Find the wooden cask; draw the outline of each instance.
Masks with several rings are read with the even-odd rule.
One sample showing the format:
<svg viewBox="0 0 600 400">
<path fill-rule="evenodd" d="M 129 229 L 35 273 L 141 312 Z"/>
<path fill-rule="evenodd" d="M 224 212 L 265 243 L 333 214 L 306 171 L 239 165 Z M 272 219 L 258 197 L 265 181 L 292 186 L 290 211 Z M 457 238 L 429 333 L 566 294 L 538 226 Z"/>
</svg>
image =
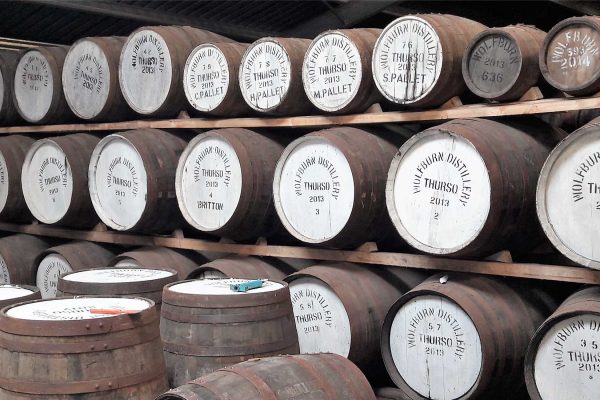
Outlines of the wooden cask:
<svg viewBox="0 0 600 400">
<path fill-rule="evenodd" d="M 598 348 L 600 344 L 600 287 L 588 287 L 573 294 L 542 324 L 531 341 L 525 360 L 525 378 L 530 398 L 534 400 L 560 400 L 568 398 L 586 400 L 596 399 L 600 390 L 600 383 L 597 378 L 600 371 Z"/>
<path fill-rule="evenodd" d="M 391 307 L 383 325 L 381 341 L 383 358 L 388 372 L 393 381 L 411 400 L 438 399 L 493 399 L 501 400 L 517 398 L 525 390 L 523 372 L 525 351 L 537 328 L 552 311 L 556 305 L 533 290 L 520 290 L 496 278 L 456 273 L 448 275 L 439 274 L 427 280 L 403 296 Z"/>
<path fill-rule="evenodd" d="M 8 135 L 0 138 L 0 220 L 4 221 L 25 222 L 30 222 L 34 219 L 29 211 L 23 195 L 21 179 L 21 175 L 25 157 L 35 140 L 29 137 L 18 135 Z"/>
<path fill-rule="evenodd" d="M 126 101 L 134 111 L 145 116 L 160 117 L 172 117 L 185 108 L 186 101 L 182 83 L 183 72 L 186 61 L 190 53 L 197 45 L 208 42 L 232 42 L 232 40 L 211 32 L 183 26 L 146 26 L 137 29 L 128 37 L 123 47 L 120 58 L 119 79 L 121 90 Z"/>
<path fill-rule="evenodd" d="M 64 122 L 74 117 L 68 106 L 62 89 L 62 70 L 68 47 L 62 46 L 49 46 L 28 49 L 21 55 L 16 69 L 14 83 L 14 100 L 18 113 L 28 122 L 36 124 L 46 124 Z"/>
<path fill-rule="evenodd" d="M 243 128 L 227 128 L 207 131 L 195 137 L 184 150 L 177 166 L 175 187 L 180 210 L 187 222 L 200 231 L 237 240 L 255 239 L 261 236 L 268 236 L 276 231 L 279 226 L 274 206 L 272 187 L 275 168 L 278 160 L 283 151 L 283 146 L 271 138 Z"/>
<path fill-rule="evenodd" d="M 483 25 L 468 19 L 452 15 L 440 14 L 417 14 L 400 17 L 387 26 L 378 39 L 374 49 L 372 61 L 373 77 L 378 88 L 386 99 L 393 103 L 414 107 L 424 107 L 441 105 L 452 97 L 462 94 L 466 89 L 461 70 L 464 50 L 475 35 L 487 28 Z"/>
<path fill-rule="evenodd" d="M 34 236 L 23 234 L 16 234 L 0 238 L 0 283 L 7 284 L 35 285 L 36 281 L 35 276 L 37 267 L 36 258 L 50 246 L 44 240 Z"/>
<path fill-rule="evenodd" d="M 73 44 L 66 56 L 62 73 L 62 82 L 66 100 L 73 113 L 79 118 L 90 121 L 116 121 L 134 114 L 125 101 L 119 86 L 118 76 L 120 55 L 126 38 L 122 37 L 110 36 L 112 37 L 88 37 L 80 39 Z"/>
<path fill-rule="evenodd" d="M 540 52 L 546 33 L 532 26 L 524 25 L 512 25 L 507 27 L 486 29 L 474 37 L 467 48 L 462 61 L 462 71 L 463 77 L 470 91 L 478 96 L 491 101 L 505 101 L 518 100 L 530 88 L 537 85 L 541 77 L 538 61 Z"/>
<path fill-rule="evenodd" d="M 3 309 L 0 315 L 0 398 L 19 400 L 114 400 L 151 399 L 168 389 L 165 371 L 165 363 L 161 348 L 158 314 L 152 301 L 135 297 L 92 297 L 64 298 L 23 303 Z M 119 310 L 126 310 L 133 315 L 119 314 Z M 104 311 L 116 314 L 100 314 Z"/>
<path fill-rule="evenodd" d="M 535 187 L 541 168 L 550 151 L 553 135 L 562 136 L 563 132 L 537 121 L 520 121 L 516 120 L 499 122 L 482 119 L 458 119 L 430 128 L 412 137 L 400 149 L 390 166 L 387 185 L 387 207 L 392 220 L 400 236 L 413 247 L 426 253 L 468 257 L 485 256 L 503 250 L 521 253 L 535 247 L 543 236 L 535 218 Z"/>
<path fill-rule="evenodd" d="M 244 100 L 254 110 L 261 113 L 281 116 L 307 114 L 312 108 L 311 104 L 304 93 L 302 82 L 302 65 L 305 53 L 311 42 L 307 39 L 272 37 L 266 37 L 256 41 L 249 46 L 243 56 L 239 70 L 239 83 Z"/>
<path fill-rule="evenodd" d="M 560 22 L 549 31 L 544 41 L 543 46 L 539 54 L 539 63 L 542 74 L 548 83 L 557 89 L 574 96 L 592 95 L 600 90 L 600 16 L 571 17 Z"/>
<path fill-rule="evenodd" d="M 255 279 L 282 280 L 287 276 L 295 272 L 294 268 L 282 261 L 277 261 L 267 257 L 262 258 L 238 255 L 232 255 L 211 261 L 200 266 L 194 272 L 190 274 L 189 279 L 237 278 L 240 279 Z"/>
<path fill-rule="evenodd" d="M 24 285 L 4 284 L 0 284 L 0 309 L 15 304 L 28 301 L 41 299 L 40 292 L 38 288 L 34 286 Z"/>
<path fill-rule="evenodd" d="M 359 113 L 364 111 L 382 98 L 373 81 L 371 68 L 373 48 L 378 37 L 381 33 L 381 29 L 373 29 L 363 28 L 356 29 L 330 30 L 322 33 L 315 38 L 308 49 L 304 58 L 302 78 L 306 94 L 311 103 L 320 110 L 332 113 Z"/>
<path fill-rule="evenodd" d="M 14 82 L 16 69 L 20 54 L 16 51 L 6 50 L 0 50 L 0 125 L 9 125 L 21 121 L 13 100 Z"/>
<path fill-rule="evenodd" d="M 207 43 L 197 46 L 190 54 L 185 65 L 183 75 L 183 86 L 190 111 L 195 114 L 202 114 L 229 118 L 250 113 L 251 109 L 242 97 L 240 86 L 238 82 L 239 72 L 242 56 L 249 45 L 240 43 L 215 43 Z"/>
<path fill-rule="evenodd" d="M 163 341 L 170 387 L 177 387 L 191 380 L 228 366 L 253 358 L 284 354 L 298 354 L 298 344 L 288 286 L 284 282 L 268 281 L 260 288 L 243 293 L 230 291 L 230 285 L 245 281 L 237 279 L 207 279 L 178 282 L 168 285 L 164 288 L 161 315 L 161 336 Z"/>
<path fill-rule="evenodd" d="M 197 379 L 157 397 L 157 400 L 218 400 L 228 398 L 250 400 L 292 400 L 301 398 L 318 400 L 322 399 L 333 400 L 375 400 L 374 394 L 367 380 L 360 370 L 346 359 L 334 354 L 314 354 L 310 355 L 293 355 L 253 359 Z"/>
<path fill-rule="evenodd" d="M 178 211 L 175 193 L 175 174 L 178 160 L 186 145 L 185 141 L 174 134 L 154 129 L 139 129 L 109 135 L 103 138 L 94 149 L 89 166 L 89 190 L 94 208 L 99 217 L 107 226 L 120 231 L 161 232 L 172 230 L 180 225 L 181 217 Z"/>
<path fill-rule="evenodd" d="M 58 278 L 63 274 L 106 265 L 114 256 L 111 251 L 95 243 L 83 241 L 76 241 L 49 248 L 37 256 L 35 263 L 36 267 L 33 272 L 33 278 L 40 289 L 43 298 L 51 298 L 56 297 Z"/>
<path fill-rule="evenodd" d="M 91 227 L 98 223 L 98 218 L 94 212 L 88 189 L 88 180 L 87 171 L 93 151 L 100 139 L 90 134 L 80 133 L 37 140 L 30 148 L 25 157 L 22 170 L 21 179 L 22 189 L 25 201 L 32 215 L 42 223 L 84 228 Z"/>
</svg>

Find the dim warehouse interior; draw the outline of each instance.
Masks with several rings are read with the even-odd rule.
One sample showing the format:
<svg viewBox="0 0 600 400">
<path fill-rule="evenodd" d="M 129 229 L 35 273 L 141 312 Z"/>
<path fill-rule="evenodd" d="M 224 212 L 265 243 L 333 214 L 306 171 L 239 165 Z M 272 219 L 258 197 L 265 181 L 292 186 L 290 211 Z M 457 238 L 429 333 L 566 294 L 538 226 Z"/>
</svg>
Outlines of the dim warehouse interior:
<svg viewBox="0 0 600 400">
<path fill-rule="evenodd" d="M 0 400 L 600 400 L 600 1 L 419 1 L 377 0 L 265 1 L 20 0 L 0 2 Z"/>
</svg>

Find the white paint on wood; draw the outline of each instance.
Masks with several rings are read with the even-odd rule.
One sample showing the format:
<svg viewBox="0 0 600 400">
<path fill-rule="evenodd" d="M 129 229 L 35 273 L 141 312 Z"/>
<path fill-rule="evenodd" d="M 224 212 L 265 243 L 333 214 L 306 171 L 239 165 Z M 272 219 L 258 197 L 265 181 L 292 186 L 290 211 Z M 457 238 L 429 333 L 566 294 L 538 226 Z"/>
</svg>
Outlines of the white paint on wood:
<svg viewBox="0 0 600 400">
<path fill-rule="evenodd" d="M 134 259 L 129 257 L 125 257 L 117 262 L 114 266 L 114 268 L 119 268 L 128 267 L 137 268 L 141 267 L 137 260 Z"/>
<path fill-rule="evenodd" d="M 179 206 L 183 215 L 188 222 L 197 229 L 209 232 L 220 228 L 227 224 L 238 207 L 242 189 L 242 175 L 241 166 L 235 150 L 228 141 L 220 137 L 200 135 L 190 142 L 180 159 L 176 175 L 176 189 Z"/>
<path fill-rule="evenodd" d="M 567 399 L 588 400 L 597 400 L 600 392 L 600 315 L 582 314 L 558 322 L 545 334 L 538 346 L 534 361 L 534 377 L 537 388 L 543 400 L 563 400 Z"/>
<path fill-rule="evenodd" d="M 108 60 L 101 47 L 89 40 L 81 40 L 71 47 L 66 56 L 63 68 L 62 82 L 66 100 L 72 111 L 79 117 L 83 119 L 91 119 L 97 116 L 105 106 L 109 95 L 111 78 Z"/>
<path fill-rule="evenodd" d="M 77 272 L 75 272 L 64 277 L 64 280 L 71 281 L 89 283 L 124 283 L 150 281 L 169 277 L 175 275 L 176 273 L 170 271 L 155 269 L 133 268 L 116 268 L 97 269 Z"/>
<path fill-rule="evenodd" d="M 214 269 L 210 268 L 203 268 L 205 269 L 201 269 L 199 273 L 195 276 L 195 279 L 218 279 L 227 278 L 227 275 L 222 272 L 219 270 Z"/>
<path fill-rule="evenodd" d="M 339 110 L 349 104 L 355 97 L 361 84 L 362 72 L 362 63 L 361 56 L 355 44 L 346 36 L 340 32 L 332 31 L 321 34 L 311 44 L 304 59 L 303 70 L 303 82 L 305 91 L 310 101 L 319 109 L 330 112 Z"/>
<path fill-rule="evenodd" d="M 277 108 L 285 98 L 290 87 L 291 75 L 291 63 L 288 53 L 277 41 L 270 39 L 264 39 L 249 46 L 242 59 L 239 74 L 239 81 L 241 92 L 247 104 L 256 111 L 265 112 Z"/>
<path fill-rule="evenodd" d="M 208 43 L 199 46 L 195 48 L 187 59 L 184 70 L 183 85 L 187 100 L 194 109 L 204 112 L 210 112 L 219 106 L 227 94 L 230 80 L 229 71 L 229 66 L 226 58 L 222 51 L 215 45 Z"/>
<path fill-rule="evenodd" d="M 329 286 L 319 279 L 311 277 L 302 277 L 291 281 L 290 286 L 290 291 L 295 321 L 299 340 L 300 352 L 304 354 L 317 353 L 332 353 L 348 357 L 351 345 L 351 331 L 349 318 L 346 308 L 338 296 Z"/>
<path fill-rule="evenodd" d="M 8 195 L 10 184 L 8 174 L 8 167 L 4 155 L 0 150 L 0 212 L 3 211 L 8 199 Z M 0 98 L 1 100 L 1 93 Z"/>
<path fill-rule="evenodd" d="M 50 109 L 53 97 L 54 85 L 52 72 L 47 59 L 38 50 L 31 50 L 22 56 L 17 66 L 14 83 L 14 93 L 18 107 L 25 118 L 30 122 L 36 122 L 44 118 Z"/>
<path fill-rule="evenodd" d="M 417 135 L 405 143 L 392 162 L 387 182 L 387 207 L 396 229 L 409 244 L 423 251 L 438 254 L 446 254 L 455 252 L 465 247 L 475 239 L 485 224 L 489 213 L 491 187 L 487 168 L 481 156 L 469 141 L 459 136 L 441 132 Z"/>
<path fill-rule="evenodd" d="M 107 226 L 117 230 L 126 230 L 134 227 L 142 215 L 146 207 L 147 185 L 147 175 L 142 158 L 134 145 L 121 135 L 115 134 L 106 137 L 99 142 L 92 154 L 89 171 L 89 178 L 90 192 L 93 205 L 98 215 Z"/>
<path fill-rule="evenodd" d="M 151 301 L 141 298 L 94 297 L 94 298 L 79 297 L 77 298 L 65 298 L 53 299 L 16 306 L 9 309 L 6 313 L 9 317 L 26 320 L 53 320 L 58 321 L 81 320 L 103 318 L 110 318 L 118 316 L 118 314 L 107 314 L 93 313 L 89 310 L 96 309 L 96 310 L 135 311 L 142 311 L 151 307 Z"/>
<path fill-rule="evenodd" d="M 225 279 L 210 279 L 187 281 L 170 286 L 168 290 L 179 293 L 195 295 L 239 295 L 261 293 L 274 291 L 282 289 L 284 287 L 281 283 L 269 281 L 265 281 L 262 287 L 251 290 L 247 292 L 239 292 L 230 290 L 230 285 L 248 282 L 250 281 L 247 279 L 241 279 L 227 278 Z"/>
<path fill-rule="evenodd" d="M 455 303 L 443 297 L 435 295 L 422 295 L 412 299 L 401 307 L 394 318 L 390 331 L 390 349 L 394 365 L 406 383 L 421 396 L 435 400 L 450 400 L 460 398 L 472 388 L 480 374 L 483 359 L 479 335 L 470 317 Z"/>
<path fill-rule="evenodd" d="M 401 104 L 408 104 L 416 102 L 428 94 L 440 78 L 443 56 L 440 40 L 434 28 L 422 18 L 414 16 L 405 16 L 395 20 L 386 27 L 378 39 L 374 48 L 372 63 L 373 76 L 376 84 L 382 94 L 390 101 Z"/>
<path fill-rule="evenodd" d="M 4 300 L 13 299 L 30 295 L 34 292 L 31 290 L 14 285 L 0 285 L 0 300 Z"/>
<path fill-rule="evenodd" d="M 170 52 L 167 44 L 161 35 L 151 30 L 142 30 L 130 36 L 123 47 L 120 59 L 119 78 L 121 89 L 124 97 L 132 109 L 141 114 L 149 114 L 159 109 L 166 99 L 173 79 L 173 69 Z"/>
<path fill-rule="evenodd" d="M 73 271 L 73 269 L 67 260 L 62 255 L 55 253 L 51 253 L 42 259 L 38 266 L 36 274 L 36 285 L 40 290 L 42 298 L 52 298 L 56 297 L 58 280 L 59 276 Z"/>
<path fill-rule="evenodd" d="M 10 284 L 11 282 L 10 272 L 8 268 L 7 264 L 4 258 L 0 254 L 0 283 L 3 284 Z"/>
<path fill-rule="evenodd" d="M 328 141 L 317 137 L 304 137 L 295 141 L 287 147 L 278 163 L 274 184 L 277 212 L 287 230 L 298 239 L 310 243 L 320 243 L 335 237 L 347 224 L 354 205 L 354 180 L 348 161 L 343 153 L 335 146 Z"/>
<path fill-rule="evenodd" d="M 34 143 L 28 152 L 24 162 L 21 179 L 23 194 L 28 207 L 35 218 L 41 222 L 49 224 L 55 223 L 64 217 L 70 206 L 73 194 L 73 178 L 71 168 L 66 155 L 55 141 L 43 139 Z"/>
</svg>

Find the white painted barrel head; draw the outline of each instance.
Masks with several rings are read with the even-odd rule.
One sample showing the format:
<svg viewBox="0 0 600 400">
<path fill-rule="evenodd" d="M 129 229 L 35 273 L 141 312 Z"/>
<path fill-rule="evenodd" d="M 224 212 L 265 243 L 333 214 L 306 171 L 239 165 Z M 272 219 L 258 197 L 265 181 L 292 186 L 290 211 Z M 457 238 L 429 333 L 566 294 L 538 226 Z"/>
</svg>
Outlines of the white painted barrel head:
<svg viewBox="0 0 600 400">
<path fill-rule="evenodd" d="M 580 264 L 596 269 L 600 269 L 600 232 L 598 228 L 600 221 L 600 127 L 595 127 L 572 133 L 553 150 L 543 166 L 537 188 L 537 213 L 545 233 L 555 247 L 568 258 Z"/>
<path fill-rule="evenodd" d="M 8 266 L 3 256 L 1 254 L 0 257 L 0 284 L 10 284 L 11 282 L 10 272 L 8 268 Z"/>
<path fill-rule="evenodd" d="M 348 357 L 351 345 L 351 328 L 347 310 L 337 294 L 325 283 L 318 278 L 303 276 L 290 282 L 290 293 L 299 342 L 300 352 L 304 354 L 321 353 L 332 353 Z"/>
<path fill-rule="evenodd" d="M 32 290 L 16 285 L 0 285 L 0 300 L 5 300 L 14 299 L 27 296 L 32 294 L 33 292 Z"/>
<path fill-rule="evenodd" d="M 600 392 L 600 316 L 593 314 L 581 314 L 559 321 L 549 329 L 538 344 L 534 362 L 534 374 L 535 384 L 542 399 L 547 400 L 562 400 L 566 399 L 589 400 L 597 400 Z"/>
<path fill-rule="evenodd" d="M 119 268 L 128 267 L 137 268 L 141 267 L 138 261 L 130 257 L 122 257 L 112 266 L 115 268 Z"/>
<path fill-rule="evenodd" d="M 335 112 L 347 106 L 355 97 L 360 87 L 362 75 L 362 68 L 361 55 L 356 45 L 341 31 L 327 31 L 322 33 L 313 40 L 305 55 L 302 72 L 302 77 L 305 91 L 309 100 L 318 108 L 324 111 Z"/>
<path fill-rule="evenodd" d="M 246 292 L 239 292 L 230 290 L 230 285 L 248 282 L 248 279 L 225 278 L 226 279 L 207 279 L 186 281 L 169 286 L 168 290 L 179 293 L 194 295 L 213 295 L 217 296 L 228 295 L 240 295 L 260 293 L 275 291 L 284 288 L 282 284 L 277 282 L 269 281 L 264 282 L 262 287 Z"/>
<path fill-rule="evenodd" d="M 286 147 L 276 167 L 273 189 L 276 209 L 280 219 L 288 232 L 300 240 L 309 243 L 322 243 L 335 237 L 346 225 L 350 217 L 354 204 L 354 179 L 348 160 L 341 150 L 326 139 L 316 136 L 305 136 L 296 140 Z"/>
<path fill-rule="evenodd" d="M 16 69 L 14 83 L 14 93 L 15 99 L 21 114 L 28 122 L 38 122 L 46 116 L 51 106 L 54 93 L 54 79 L 60 77 L 54 77 L 47 59 L 42 53 L 37 50 L 30 50 L 21 57 Z"/>
<path fill-rule="evenodd" d="M 273 38 L 262 38 L 249 46 L 242 58 L 239 73 L 239 82 L 242 95 L 247 104 L 253 109 L 260 112 L 268 112 L 278 107 L 284 100 L 290 87 L 291 77 L 291 64 L 289 55 L 283 46 Z"/>
<path fill-rule="evenodd" d="M 41 222 L 48 224 L 56 223 L 62 219 L 68 211 L 73 195 L 73 178 L 71 168 L 66 155 L 57 143 L 49 139 L 43 139 L 35 142 L 26 155 L 23 166 L 21 180 L 24 198 L 29 209 L 34 217 Z"/>
<path fill-rule="evenodd" d="M 472 143 L 463 137 L 446 132 L 434 130 L 428 130 L 414 136 L 403 145 L 393 160 L 389 171 L 386 189 L 386 203 L 391 219 L 400 235 L 412 246 L 422 251 L 434 254 L 451 254 L 463 249 L 476 239 L 484 226 L 490 210 L 491 186 L 489 176 L 485 162 Z"/>
<path fill-rule="evenodd" d="M 219 106 L 227 95 L 230 81 L 228 61 L 223 53 L 218 47 L 213 44 L 207 43 L 199 46 L 194 49 L 189 56 L 184 67 L 183 86 L 188 103 L 195 109 L 202 112 L 210 112 Z"/>
<path fill-rule="evenodd" d="M 190 142 L 180 157 L 176 175 L 176 193 L 180 210 L 188 223 L 200 231 L 210 232 L 219 229 L 227 224 L 237 209 L 242 191 L 242 172 L 240 162 L 234 148 L 225 138 L 219 136 L 205 135 L 199 135 Z"/>
<path fill-rule="evenodd" d="M 156 269 L 112 267 L 113 268 L 103 268 L 74 272 L 62 278 L 67 281 L 89 283 L 127 283 L 149 281 L 161 279 L 177 275 L 174 271 Z"/>
<path fill-rule="evenodd" d="M 58 321 L 81 320 L 116 317 L 120 314 L 113 314 L 91 313 L 92 309 L 100 310 L 129 311 L 143 311 L 153 306 L 152 301 L 142 298 L 118 297 L 78 297 L 76 298 L 65 298 L 51 299 L 43 301 L 38 301 L 12 307 L 6 311 L 6 315 L 13 318 L 26 320 L 49 321 Z"/>
<path fill-rule="evenodd" d="M 142 158 L 135 146 L 123 136 L 118 134 L 113 134 L 102 139 L 93 151 L 90 162 L 88 179 L 91 199 L 97 214 L 106 225 L 117 230 L 127 230 L 135 226 L 141 217 L 146 207 L 147 184 L 147 175 Z"/>
<path fill-rule="evenodd" d="M 79 117 L 86 120 L 95 118 L 103 111 L 109 95 L 111 83 L 110 69 L 107 57 L 101 47 L 89 39 L 81 39 L 71 46 L 66 56 L 63 67 L 62 80 L 65 97 L 70 109 Z"/>
<path fill-rule="evenodd" d="M 375 45 L 372 60 L 372 68 L 374 80 L 381 93 L 390 101 L 400 104 L 411 104 L 425 97 L 432 89 L 440 77 L 443 58 L 442 48 L 438 34 L 429 22 L 419 17 L 410 15 L 396 19 L 385 28 L 379 37 Z"/>
<path fill-rule="evenodd" d="M 166 41 L 159 33 L 146 29 L 142 29 L 129 36 L 122 50 L 120 58 L 119 79 L 121 90 L 126 101 L 133 110 L 140 114 L 151 114 L 160 108 L 167 98 L 174 74 L 170 52 Z"/>
<path fill-rule="evenodd" d="M 480 338 L 473 322 L 463 309 L 447 298 L 435 295 L 420 295 L 410 300 L 399 309 L 393 320 L 389 334 L 391 356 L 395 367 L 407 385 L 422 396 L 434 400 L 448 400 L 460 398 L 474 386 L 481 371 L 483 359 Z"/>
<path fill-rule="evenodd" d="M 8 166 L 5 159 L 4 155 L 0 150 L 0 213 L 3 211 L 8 199 L 8 195 L 10 187 L 8 172 Z M 0 94 L 0 102 L 1 100 L 1 92 Z"/>
<path fill-rule="evenodd" d="M 36 274 L 36 285 L 40 290 L 42 298 L 52 298 L 56 297 L 57 293 L 58 278 L 62 275 L 73 271 L 73 269 L 69 262 L 61 255 L 57 253 L 50 253 L 40 261 Z"/>
</svg>

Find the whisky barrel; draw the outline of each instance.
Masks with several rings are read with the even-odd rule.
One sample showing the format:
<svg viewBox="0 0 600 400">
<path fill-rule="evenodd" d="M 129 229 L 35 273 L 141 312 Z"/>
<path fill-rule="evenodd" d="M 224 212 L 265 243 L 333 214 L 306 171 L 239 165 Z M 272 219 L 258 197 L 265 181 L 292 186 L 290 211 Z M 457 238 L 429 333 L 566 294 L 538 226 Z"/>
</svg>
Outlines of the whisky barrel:
<svg viewBox="0 0 600 400">
<path fill-rule="evenodd" d="M 550 85 L 570 95 L 578 96 L 594 94 L 600 90 L 600 16 L 584 16 L 565 19 L 557 24 L 548 32 L 539 55 L 539 63 L 542 75 Z"/>
<path fill-rule="evenodd" d="M 263 258 L 235 255 L 225 257 L 211 261 L 200 266 L 194 272 L 190 274 L 189 279 L 233 278 L 244 279 L 259 279 L 282 280 L 291 273 L 296 272 L 294 268 L 284 262 L 280 262 L 267 258 Z"/>
<path fill-rule="evenodd" d="M 15 105 L 22 118 L 31 123 L 38 124 L 43 124 L 63 122 L 71 119 L 73 115 L 66 102 L 62 86 L 62 70 L 68 47 L 60 46 L 50 46 L 27 49 L 21 56 L 16 69 L 14 83 L 14 93 Z"/>
<path fill-rule="evenodd" d="M 230 291 L 230 284 L 244 282 L 238 279 L 208 279 L 204 280 L 191 280 L 169 284 L 164 288 L 161 315 L 161 336 L 163 341 L 170 387 L 177 387 L 191 380 L 217 370 L 252 358 L 283 354 L 298 354 L 298 344 L 288 286 L 284 282 L 268 281 L 260 288 L 243 293 Z"/>
<path fill-rule="evenodd" d="M 233 117 L 250 113 L 251 109 L 243 99 L 238 81 L 241 59 L 248 45 L 239 43 L 207 43 L 197 46 L 190 54 L 185 65 L 183 75 L 183 85 L 189 108 L 192 112 L 214 116 L 227 117 Z"/>
<path fill-rule="evenodd" d="M 36 258 L 50 246 L 43 240 L 34 236 L 23 234 L 17 234 L 0 238 L 0 283 L 7 284 L 13 284 L 32 285 L 36 283 L 35 275 L 37 267 Z"/>
<path fill-rule="evenodd" d="M 16 51 L 4 50 L 0 50 L 0 125 L 9 125 L 19 121 L 20 117 L 14 104 L 13 97 L 15 73 L 20 54 Z"/>
<path fill-rule="evenodd" d="M 199 253 L 183 250 L 148 246 L 128 251 L 118 255 L 110 261 L 107 267 L 122 267 L 170 269 L 177 271 L 179 280 L 190 279 L 190 276 L 199 266 L 207 262 L 208 258 Z"/>
<path fill-rule="evenodd" d="M 191 52 L 197 45 L 208 42 L 232 42 L 232 40 L 214 33 L 189 27 L 177 26 L 145 26 L 134 31 L 127 39 L 123 47 L 120 58 L 119 79 L 121 90 L 126 101 L 134 111 L 145 116 L 162 117 L 172 117 L 185 108 L 186 101 L 182 83 L 182 76 L 187 58 Z"/>
<path fill-rule="evenodd" d="M 381 95 L 377 89 L 373 80 L 371 67 L 373 49 L 381 29 L 354 29 L 332 30 L 321 33 L 311 43 L 304 58 L 302 77 L 305 91 L 308 98 L 314 106 L 323 111 L 334 113 L 357 113 L 362 112 L 381 99 Z"/>
<path fill-rule="evenodd" d="M 550 151 L 550 143 L 554 135 L 559 136 L 565 133 L 537 121 L 496 121 L 481 119 L 459 119 L 430 128 L 409 139 L 401 148 L 391 164 L 386 190 L 388 211 L 400 236 L 416 249 L 428 253 L 472 257 L 489 255 L 504 249 L 522 253 L 536 246 L 543 236 L 535 218 L 535 194 L 536 182 L 543 164 Z"/>
<path fill-rule="evenodd" d="M 237 240 L 247 240 L 272 234 L 279 226 L 273 202 L 272 188 L 274 171 L 279 157 L 283 151 L 283 146 L 274 140 L 250 130 L 239 128 L 228 128 L 211 130 L 196 136 L 187 146 L 180 157 L 176 172 L 175 187 L 180 210 L 187 222 L 200 231 Z"/>
<path fill-rule="evenodd" d="M 115 256 L 111 251 L 95 243 L 83 241 L 75 241 L 69 243 L 49 248 L 37 256 L 35 263 L 36 267 L 33 272 L 33 278 L 40 289 L 43 298 L 51 298 L 56 296 L 58 279 L 60 275 L 70 272 L 96 267 L 104 266 Z"/>
<path fill-rule="evenodd" d="M 304 56 L 311 42 L 307 39 L 272 37 L 266 37 L 256 41 L 249 46 L 243 56 L 239 70 L 239 83 L 242 95 L 247 104 L 255 111 L 272 115 L 296 115 L 309 113 L 312 107 L 304 92 L 302 82 L 302 65 Z"/>
<path fill-rule="evenodd" d="M 80 39 L 73 44 L 66 56 L 62 73 L 62 82 L 66 100 L 73 113 L 80 118 L 91 121 L 116 121 L 133 114 L 131 110 L 126 103 L 120 89 L 118 80 L 119 62 L 120 54 L 126 38 L 113 36 L 111 37 L 88 37 Z"/>
<path fill-rule="evenodd" d="M 412 399 L 499 399 L 518 398 L 518 394 L 525 391 L 523 373 L 525 351 L 537 328 L 552 311 L 556 305 L 534 291 L 518 290 L 498 278 L 461 274 L 439 274 L 425 281 L 403 296 L 391 307 L 383 325 L 381 341 L 383 358 L 388 372 L 394 383 Z"/>
<path fill-rule="evenodd" d="M 424 280 L 425 276 L 418 272 L 403 269 L 400 274 L 385 273 L 365 266 L 348 263 L 325 263 L 312 266 L 291 275 L 285 279 L 289 283 L 291 297 L 301 353 L 333 353 L 346 357 L 357 365 L 368 375 L 380 374 L 382 367 L 380 345 L 381 326 L 389 308 L 401 295 Z"/>
<path fill-rule="evenodd" d="M 387 100 L 397 104 L 414 107 L 424 107 L 441 105 L 452 97 L 462 94 L 466 89 L 461 70 L 464 50 L 475 35 L 487 28 L 483 25 L 468 19 L 452 15 L 432 14 L 417 14 L 403 16 L 390 23 L 384 30 L 375 44 L 372 61 L 373 77 L 378 88 Z"/>
<path fill-rule="evenodd" d="M 178 159 L 186 145 L 185 141 L 173 134 L 155 129 L 139 129 L 109 135 L 103 138 L 94 149 L 89 166 L 89 190 L 94 208 L 99 217 L 108 227 L 121 231 L 162 232 L 174 229 L 179 226 L 181 218 L 177 207 L 175 195 L 175 175 Z"/>
<path fill-rule="evenodd" d="M 22 169 L 26 154 L 34 142 L 33 138 L 19 135 L 10 135 L 0 138 L 0 220 L 5 221 L 26 222 L 30 222 L 34 219 L 28 209 L 23 195 L 21 179 Z"/>
<path fill-rule="evenodd" d="M 100 138 L 89 134 L 80 133 L 43 139 L 34 142 L 25 156 L 21 177 L 22 189 L 25 201 L 32 215 L 42 223 L 85 228 L 94 226 L 98 220 L 93 208 L 88 189 L 88 181 L 87 170 L 93 150 Z"/>
<path fill-rule="evenodd" d="M 411 400 L 411 397 L 399 388 L 386 387 L 382 387 L 375 390 L 377 400 Z"/>
<path fill-rule="evenodd" d="M 282 223 L 289 233 L 303 242 L 335 247 L 347 247 L 382 238 L 389 230 L 390 223 L 385 211 L 385 174 L 398 146 L 379 136 L 353 127 L 337 127 L 314 132 L 297 139 L 286 147 L 276 167 L 273 188 L 276 210 Z"/>
<path fill-rule="evenodd" d="M 600 346 L 600 287 L 588 287 L 573 294 L 542 324 L 531 341 L 525 360 L 525 378 L 530 397 L 534 400 L 556 400 L 569 398 L 585 400 L 591 400 L 597 398 L 600 388 L 600 383 L 597 378 L 599 371 L 598 346 Z"/>
<path fill-rule="evenodd" d="M 40 292 L 38 288 L 34 286 L 24 285 L 4 284 L 0 284 L 0 309 L 14 304 L 28 301 L 41 299 Z"/>
<path fill-rule="evenodd" d="M 20 400 L 62 400 L 66 399 L 95 400 L 108 400 L 151 399 L 168 389 L 158 326 L 158 315 L 152 301 L 135 297 L 95 297 L 63 298 L 22 303 L 3 309 L 0 313 L 0 398 Z M 93 308 L 97 312 L 126 310 L 133 315 L 92 313 Z"/>
<path fill-rule="evenodd" d="M 365 376 L 350 362 L 344 358 L 334 354 L 313 354 L 311 355 L 291 355 L 250 360 L 197 379 L 160 396 L 156 400 L 215 400 L 229 397 L 247 400 L 293 400 L 302 397 L 308 399 L 347 400 L 375 400 L 374 394 Z"/>
<path fill-rule="evenodd" d="M 538 63 L 540 50 L 546 35 L 545 32 L 532 26 L 522 25 L 512 25 L 507 27 L 486 29 L 473 38 L 466 50 L 462 62 L 462 71 L 463 77 L 470 91 L 478 96 L 491 101 L 506 101 L 517 100 L 528 90 L 537 84 L 541 77 Z"/>
</svg>

